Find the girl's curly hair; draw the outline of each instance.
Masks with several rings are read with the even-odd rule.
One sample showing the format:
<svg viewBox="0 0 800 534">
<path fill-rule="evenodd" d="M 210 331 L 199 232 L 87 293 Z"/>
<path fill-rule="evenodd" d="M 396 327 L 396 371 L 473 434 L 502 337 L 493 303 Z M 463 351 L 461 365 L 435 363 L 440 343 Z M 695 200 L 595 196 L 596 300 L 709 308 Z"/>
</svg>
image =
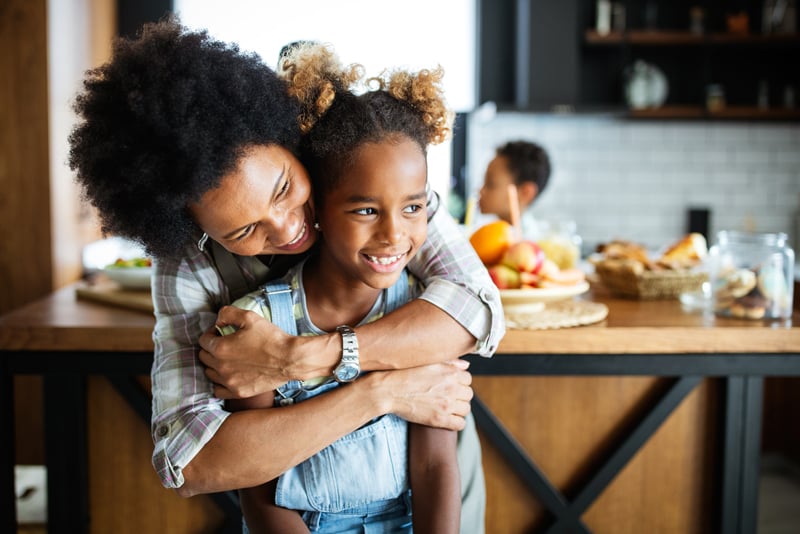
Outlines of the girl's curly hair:
<svg viewBox="0 0 800 534">
<path fill-rule="evenodd" d="M 300 135 L 297 120 L 299 112 L 298 101 L 288 95 L 286 83 L 255 54 L 241 52 L 237 46 L 212 39 L 205 31 L 189 31 L 173 15 L 159 22 L 145 25 L 137 38 L 116 40 L 111 61 L 88 72 L 81 92 L 73 105 L 81 121 L 70 134 L 70 166 L 76 173 L 84 198 L 98 209 L 103 232 L 130 238 L 142 244 L 155 257 L 174 255 L 199 236 L 199 230 L 188 211 L 188 206 L 219 185 L 222 176 L 234 169 L 244 150 L 254 145 L 280 145 L 296 153 Z"/>
<path fill-rule="evenodd" d="M 319 201 L 344 175 L 357 149 L 364 144 L 409 138 L 418 144 L 423 154 L 427 153 L 428 144 L 439 144 L 451 135 L 453 112 L 447 108 L 441 85 L 443 68 L 414 72 L 400 70 L 384 72 L 378 77 L 364 79 L 364 69 L 359 65 L 343 65 L 327 45 L 316 43 L 300 43 L 293 47 L 282 60 L 278 71 L 289 83 L 289 93 L 299 100 L 301 107 L 300 121 L 304 136 L 301 145 L 302 161 L 306 166 L 313 181 L 315 198 Z"/>
</svg>

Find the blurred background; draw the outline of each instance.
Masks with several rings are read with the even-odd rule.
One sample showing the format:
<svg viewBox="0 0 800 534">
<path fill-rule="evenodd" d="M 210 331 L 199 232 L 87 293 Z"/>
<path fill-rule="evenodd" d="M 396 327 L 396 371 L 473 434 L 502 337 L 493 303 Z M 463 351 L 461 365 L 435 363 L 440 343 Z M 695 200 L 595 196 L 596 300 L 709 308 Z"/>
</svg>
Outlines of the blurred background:
<svg viewBox="0 0 800 534">
<path fill-rule="evenodd" d="M 301 38 L 331 42 L 345 61 L 363 63 L 371 73 L 390 66 L 445 67 L 447 98 L 458 113 L 453 140 L 430 152 L 430 179 L 455 218 L 462 223 L 483 182 L 484 171 L 499 144 L 520 138 L 540 143 L 550 155 L 553 171 L 547 191 L 535 203 L 537 218 L 575 220 L 586 254 L 603 242 L 621 237 L 656 248 L 672 241 L 687 231 L 699 231 L 711 239 L 719 229 L 788 232 L 796 250 L 800 248 L 800 116 L 794 96 L 800 85 L 796 3 L 767 0 L 678 0 L 609 2 L 590 0 L 409 0 L 392 4 L 365 0 L 296 0 L 292 2 L 241 0 L 0 0 L 0 274 L 0 314 L 80 279 L 86 271 L 81 252 L 101 237 L 91 209 L 82 203 L 69 168 L 67 138 L 75 120 L 70 106 L 86 71 L 108 60 L 114 36 L 135 34 L 141 24 L 177 11 L 185 24 L 258 53 L 272 66 L 282 45 Z M 20 464 L 42 464 L 39 378 L 17 377 L 18 460 Z M 766 433 L 766 445 L 800 451 L 800 443 L 781 443 L 792 436 Z M 638 60 L 647 68 L 633 69 Z"/>
</svg>

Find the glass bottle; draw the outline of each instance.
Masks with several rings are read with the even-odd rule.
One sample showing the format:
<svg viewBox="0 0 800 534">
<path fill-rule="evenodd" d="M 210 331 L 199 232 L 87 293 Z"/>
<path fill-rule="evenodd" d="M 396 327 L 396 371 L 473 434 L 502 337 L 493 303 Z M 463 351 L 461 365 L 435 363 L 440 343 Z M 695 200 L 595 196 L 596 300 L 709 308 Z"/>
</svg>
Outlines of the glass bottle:
<svg viewBox="0 0 800 534">
<path fill-rule="evenodd" d="M 788 236 L 784 233 L 757 233 L 730 231 L 722 231 L 717 234 L 715 243 L 709 251 L 709 278 L 711 285 L 712 300 L 715 312 L 718 316 L 748 319 L 785 319 L 791 317 L 794 285 L 794 252 L 788 244 Z"/>
</svg>

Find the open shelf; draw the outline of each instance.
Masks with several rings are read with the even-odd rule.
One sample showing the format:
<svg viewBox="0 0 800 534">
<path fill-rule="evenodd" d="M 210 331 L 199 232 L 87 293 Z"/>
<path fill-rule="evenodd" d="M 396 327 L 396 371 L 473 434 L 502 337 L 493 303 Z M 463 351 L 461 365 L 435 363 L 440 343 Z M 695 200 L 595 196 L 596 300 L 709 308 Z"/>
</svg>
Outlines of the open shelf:
<svg viewBox="0 0 800 534">
<path fill-rule="evenodd" d="M 585 32 L 585 42 L 589 45 L 629 45 L 674 46 L 722 44 L 763 45 L 800 45 L 800 34 L 772 34 L 768 35 L 723 33 L 695 34 L 687 31 L 651 30 L 633 30 L 622 32 L 612 32 L 605 34 L 601 34 L 591 28 Z"/>
<path fill-rule="evenodd" d="M 649 108 L 632 110 L 628 110 L 628 117 L 638 119 L 701 119 L 705 118 L 714 119 L 749 120 L 800 120 L 800 109 L 776 108 L 762 109 L 757 107 L 741 106 L 728 106 L 719 110 L 711 111 L 699 106 L 691 106 L 672 105 L 656 108 Z"/>
</svg>

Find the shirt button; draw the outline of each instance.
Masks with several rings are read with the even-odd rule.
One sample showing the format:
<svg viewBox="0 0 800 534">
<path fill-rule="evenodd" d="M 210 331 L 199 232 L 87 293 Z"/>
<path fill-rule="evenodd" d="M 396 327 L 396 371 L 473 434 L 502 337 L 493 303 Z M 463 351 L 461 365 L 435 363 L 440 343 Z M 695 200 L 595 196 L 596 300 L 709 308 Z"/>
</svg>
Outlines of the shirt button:
<svg viewBox="0 0 800 534">
<path fill-rule="evenodd" d="M 169 430 L 168 426 L 164 425 L 164 426 L 159 427 L 157 431 L 157 435 L 160 437 L 164 437 L 168 434 Z"/>
</svg>

